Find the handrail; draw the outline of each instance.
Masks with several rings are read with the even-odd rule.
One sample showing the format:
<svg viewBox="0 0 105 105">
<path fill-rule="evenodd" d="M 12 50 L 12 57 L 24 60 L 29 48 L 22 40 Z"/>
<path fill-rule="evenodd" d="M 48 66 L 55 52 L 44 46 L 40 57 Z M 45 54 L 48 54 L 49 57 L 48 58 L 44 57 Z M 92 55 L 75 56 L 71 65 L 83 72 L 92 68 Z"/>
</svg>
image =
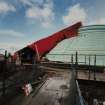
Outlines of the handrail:
<svg viewBox="0 0 105 105">
<path fill-rule="evenodd" d="M 96 65 L 99 66 L 103 66 L 104 68 L 105 64 L 105 54 L 100 55 L 102 54 L 79 54 L 78 52 L 78 64 L 83 64 L 88 65 L 90 62 L 90 65 L 94 65 L 94 61 L 96 58 Z M 71 57 L 72 55 L 74 60 L 73 63 L 77 62 L 76 61 L 76 58 L 75 60 L 76 54 L 49 54 L 48 53 L 47 58 L 53 61 L 59 61 L 66 62 L 64 61 L 71 63 L 72 62 L 70 56 Z M 59 58 L 61 59 L 58 59 Z"/>
<path fill-rule="evenodd" d="M 80 56 L 95 56 L 93 55 L 100 56 L 105 56 L 105 54 L 77 54 Z M 76 55 L 74 54 L 62 54 L 58 53 L 60 54 L 46 54 L 49 55 Z"/>
<path fill-rule="evenodd" d="M 84 102 L 81 92 L 79 86 L 77 79 L 76 82 L 77 90 L 80 102 L 80 105 L 85 105 Z"/>
</svg>

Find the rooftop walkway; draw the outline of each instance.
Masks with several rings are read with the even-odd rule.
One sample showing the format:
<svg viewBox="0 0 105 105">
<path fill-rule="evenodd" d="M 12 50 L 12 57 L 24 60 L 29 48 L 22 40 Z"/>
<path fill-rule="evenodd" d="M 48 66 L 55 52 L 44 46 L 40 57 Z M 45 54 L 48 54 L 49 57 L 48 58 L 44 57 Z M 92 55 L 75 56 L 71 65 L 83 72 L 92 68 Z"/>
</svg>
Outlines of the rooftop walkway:
<svg viewBox="0 0 105 105">
<path fill-rule="evenodd" d="M 55 72 L 49 71 L 49 75 L 47 79 L 34 90 L 33 91 L 29 96 L 25 96 L 22 92 L 19 96 L 19 94 L 15 97 L 13 98 L 11 102 L 7 102 L 9 103 L 5 105 L 71 105 L 68 103 L 72 103 L 69 101 L 72 101 L 72 98 L 70 98 L 70 94 L 72 93 L 70 89 L 71 88 L 70 84 L 71 78 L 71 73 L 68 69 L 66 70 L 62 69 L 64 70 L 58 70 L 58 73 L 56 68 L 56 70 L 54 69 Z"/>
</svg>

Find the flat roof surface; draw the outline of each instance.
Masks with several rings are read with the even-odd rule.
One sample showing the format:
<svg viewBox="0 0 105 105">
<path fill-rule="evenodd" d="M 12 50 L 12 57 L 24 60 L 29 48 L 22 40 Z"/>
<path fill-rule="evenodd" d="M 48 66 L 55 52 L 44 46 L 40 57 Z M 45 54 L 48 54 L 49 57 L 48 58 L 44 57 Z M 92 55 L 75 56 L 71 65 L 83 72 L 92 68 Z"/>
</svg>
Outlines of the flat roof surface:
<svg viewBox="0 0 105 105">
<path fill-rule="evenodd" d="M 63 102 L 63 105 L 69 105 L 69 101 L 70 99 L 69 95 L 70 87 L 71 74 L 70 71 L 58 71 L 60 72 L 56 72 L 55 76 L 50 77 L 52 76 L 50 76 L 38 91 L 37 93 L 33 91 L 29 96 L 18 97 L 10 103 L 12 104 L 10 105 L 61 105 Z"/>
</svg>

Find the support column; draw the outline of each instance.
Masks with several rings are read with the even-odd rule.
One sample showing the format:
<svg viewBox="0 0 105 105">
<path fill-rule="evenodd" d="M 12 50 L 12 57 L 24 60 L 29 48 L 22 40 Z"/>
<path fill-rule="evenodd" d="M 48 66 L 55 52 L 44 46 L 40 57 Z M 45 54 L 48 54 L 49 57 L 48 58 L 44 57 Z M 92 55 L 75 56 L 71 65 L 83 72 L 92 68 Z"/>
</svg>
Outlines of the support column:
<svg viewBox="0 0 105 105">
<path fill-rule="evenodd" d="M 76 51 L 75 60 L 75 65 L 76 75 L 76 79 L 78 76 L 78 53 Z"/>
<path fill-rule="evenodd" d="M 90 80 L 90 68 L 91 70 L 90 65 L 90 54 L 89 57 L 89 69 L 88 67 L 89 71 L 89 75 L 88 79 Z"/>
<path fill-rule="evenodd" d="M 96 54 L 94 57 L 94 80 L 96 80 Z"/>
</svg>

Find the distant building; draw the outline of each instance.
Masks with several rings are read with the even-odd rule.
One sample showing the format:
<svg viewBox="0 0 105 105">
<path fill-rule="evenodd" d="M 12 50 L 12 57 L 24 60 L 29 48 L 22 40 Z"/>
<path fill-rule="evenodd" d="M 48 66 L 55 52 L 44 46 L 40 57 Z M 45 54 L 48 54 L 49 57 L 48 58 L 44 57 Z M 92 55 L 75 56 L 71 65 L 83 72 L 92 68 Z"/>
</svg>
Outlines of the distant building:
<svg viewBox="0 0 105 105">
<path fill-rule="evenodd" d="M 2 54 L 0 54 L 0 61 L 4 60 L 4 55 Z"/>
</svg>

